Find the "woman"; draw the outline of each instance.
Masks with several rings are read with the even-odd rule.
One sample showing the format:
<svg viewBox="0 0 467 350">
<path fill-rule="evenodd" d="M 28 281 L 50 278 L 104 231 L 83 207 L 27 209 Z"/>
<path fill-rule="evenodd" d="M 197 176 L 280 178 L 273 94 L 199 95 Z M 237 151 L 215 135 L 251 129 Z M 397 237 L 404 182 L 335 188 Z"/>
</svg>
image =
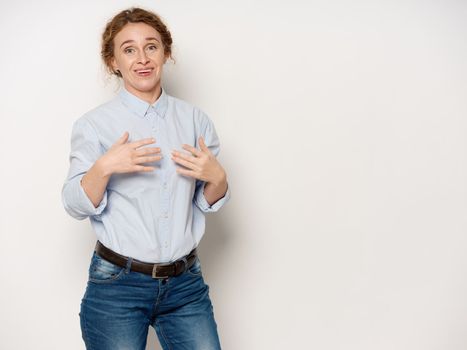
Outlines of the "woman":
<svg viewBox="0 0 467 350">
<path fill-rule="evenodd" d="M 172 37 L 166 26 L 156 14 L 139 8 L 132 8 L 119 13 L 109 21 L 103 33 L 101 55 L 108 70 L 122 79 L 123 87 L 115 98 L 86 113 L 73 124 L 71 142 L 70 169 L 62 190 L 62 198 L 65 209 L 73 217 L 81 220 L 89 217 L 98 240 L 90 262 L 87 287 L 81 303 L 80 316 L 82 336 L 87 348 L 98 349 L 145 349 L 148 327 L 154 327 L 163 349 L 221 349 L 208 286 L 204 281 L 196 249 L 205 231 L 205 213 L 218 211 L 230 197 L 226 173 L 216 157 L 219 151 L 219 141 L 213 123 L 205 113 L 198 108 L 167 94 L 161 86 L 163 66 L 171 54 Z"/>
</svg>

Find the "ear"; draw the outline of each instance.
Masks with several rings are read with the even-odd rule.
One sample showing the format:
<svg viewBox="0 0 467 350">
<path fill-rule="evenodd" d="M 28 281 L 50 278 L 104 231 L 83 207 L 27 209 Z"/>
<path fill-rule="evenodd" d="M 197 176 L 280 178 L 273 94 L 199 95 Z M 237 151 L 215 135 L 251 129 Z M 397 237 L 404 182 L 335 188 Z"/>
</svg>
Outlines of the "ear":
<svg viewBox="0 0 467 350">
<path fill-rule="evenodd" d="M 111 64 L 113 71 L 117 71 L 118 69 L 118 68 L 115 58 L 112 58 L 111 60 Z"/>
</svg>

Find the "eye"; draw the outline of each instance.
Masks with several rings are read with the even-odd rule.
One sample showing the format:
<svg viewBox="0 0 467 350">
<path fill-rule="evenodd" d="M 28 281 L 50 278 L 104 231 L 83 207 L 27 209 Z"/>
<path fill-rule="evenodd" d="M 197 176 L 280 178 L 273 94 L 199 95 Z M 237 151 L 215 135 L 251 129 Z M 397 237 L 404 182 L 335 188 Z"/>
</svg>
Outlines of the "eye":
<svg viewBox="0 0 467 350">
<path fill-rule="evenodd" d="M 130 47 L 129 48 L 125 48 L 124 51 L 124 52 L 129 54 L 134 52 L 134 49 Z"/>
<path fill-rule="evenodd" d="M 155 45 L 149 45 L 148 48 L 150 51 L 154 51 L 157 50 L 157 46 Z"/>
</svg>

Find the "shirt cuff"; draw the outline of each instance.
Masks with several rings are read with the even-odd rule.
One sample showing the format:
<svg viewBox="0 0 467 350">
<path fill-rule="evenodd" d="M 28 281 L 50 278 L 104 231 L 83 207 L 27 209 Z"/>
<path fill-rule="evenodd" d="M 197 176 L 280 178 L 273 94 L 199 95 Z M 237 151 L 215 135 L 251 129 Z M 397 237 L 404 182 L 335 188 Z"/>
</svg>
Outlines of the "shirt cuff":
<svg viewBox="0 0 467 350">
<path fill-rule="evenodd" d="M 90 216 L 98 218 L 105 208 L 107 204 L 107 190 L 105 191 L 102 200 L 96 209 L 93 204 L 85 192 L 81 185 L 81 178 L 85 175 L 82 174 L 65 183 L 62 189 L 62 200 L 64 207 L 68 214 L 77 219 L 82 220 Z"/>
<path fill-rule="evenodd" d="M 216 202 L 211 205 L 208 203 L 204 195 L 204 187 L 206 183 L 203 183 L 198 192 L 196 198 L 196 202 L 199 208 L 204 212 L 217 212 L 230 198 L 230 187 L 228 183 L 227 185 L 227 190 L 223 197 L 222 197 L 216 201 Z"/>
<path fill-rule="evenodd" d="M 103 197 L 101 201 L 98 206 L 99 207 L 94 207 L 94 205 L 84 190 L 81 184 L 81 180 L 81 176 L 78 182 L 79 192 L 78 198 L 79 197 L 78 203 L 80 204 L 81 208 L 80 208 L 83 212 L 88 214 L 90 216 L 95 216 L 100 215 L 105 208 L 107 204 L 107 190 L 104 191 Z"/>
</svg>

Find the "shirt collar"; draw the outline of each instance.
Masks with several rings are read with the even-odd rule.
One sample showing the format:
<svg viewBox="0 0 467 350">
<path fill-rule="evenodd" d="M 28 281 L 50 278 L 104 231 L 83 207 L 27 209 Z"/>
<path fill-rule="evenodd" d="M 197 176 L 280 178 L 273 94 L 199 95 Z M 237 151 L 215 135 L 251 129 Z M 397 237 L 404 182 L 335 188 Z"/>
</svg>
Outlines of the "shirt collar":
<svg viewBox="0 0 467 350">
<path fill-rule="evenodd" d="M 136 113 L 139 117 L 143 118 L 148 113 L 152 111 L 156 112 L 160 117 L 164 118 L 168 103 L 168 98 L 165 91 L 161 86 L 161 95 L 152 105 L 129 92 L 123 85 L 119 93 L 119 96 L 122 102 L 131 110 Z"/>
</svg>

